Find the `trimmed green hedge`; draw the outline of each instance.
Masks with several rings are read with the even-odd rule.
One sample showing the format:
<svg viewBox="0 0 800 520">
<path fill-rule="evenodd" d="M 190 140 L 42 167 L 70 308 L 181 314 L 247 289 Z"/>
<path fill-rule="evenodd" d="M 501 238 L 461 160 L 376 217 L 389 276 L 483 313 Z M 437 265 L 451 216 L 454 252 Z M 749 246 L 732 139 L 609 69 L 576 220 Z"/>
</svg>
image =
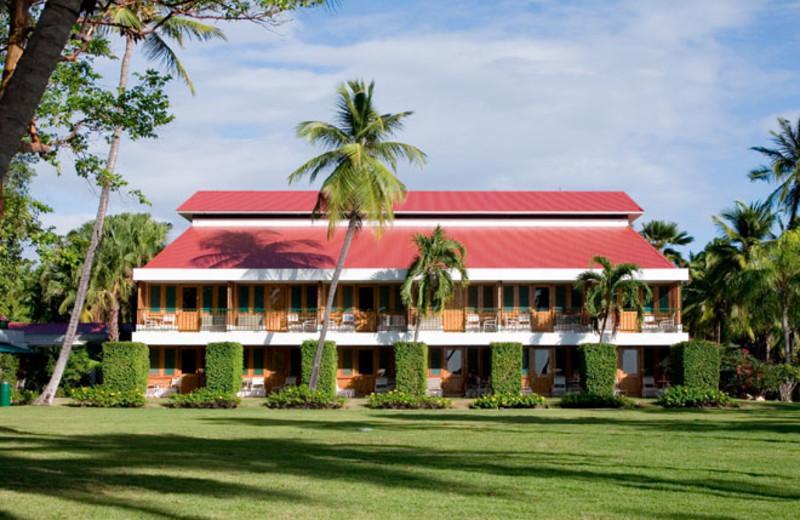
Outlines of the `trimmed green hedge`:
<svg viewBox="0 0 800 520">
<path fill-rule="evenodd" d="M 241 399 L 231 392 L 221 392 L 215 391 L 209 388 L 200 388 L 189 394 L 173 394 L 169 396 L 169 401 L 164 405 L 168 408 L 187 408 L 210 409 L 230 409 L 237 408 L 241 403 Z"/>
<path fill-rule="evenodd" d="M 116 392 L 137 391 L 143 394 L 146 392 L 149 373 L 149 350 L 146 344 L 135 342 L 105 342 L 103 346 L 103 359 L 102 364 L 104 381 L 103 386 L 110 392 Z"/>
<path fill-rule="evenodd" d="M 242 388 L 242 371 L 243 347 L 240 343 L 232 342 L 222 342 L 218 343 L 208 343 L 206 350 L 206 387 L 210 393 L 227 394 L 235 394 Z"/>
<path fill-rule="evenodd" d="M 338 366 L 338 359 L 336 343 L 332 341 L 326 341 L 324 345 L 323 351 L 321 359 L 317 390 L 331 395 L 335 395 L 336 389 L 336 379 Z M 314 359 L 318 342 L 317 340 L 308 340 L 301 343 L 302 361 L 302 380 L 303 384 L 308 385 L 313 367 Z"/>
<path fill-rule="evenodd" d="M 719 345 L 712 342 L 695 340 L 672 345 L 670 353 L 670 358 L 673 371 L 672 381 L 673 385 L 680 385 L 693 388 L 719 389 L 721 356 Z"/>
<path fill-rule="evenodd" d="M 83 387 L 74 389 L 69 393 L 72 400 L 71 406 L 85 407 L 120 408 L 139 408 L 144 406 L 146 401 L 143 392 L 139 392 L 138 389 L 118 390 L 109 389 L 105 384 L 93 387 Z"/>
<path fill-rule="evenodd" d="M 371 409 L 443 409 L 452 407 L 452 400 L 447 398 L 428 396 L 413 396 L 393 390 L 387 393 L 377 394 L 373 393 L 368 396 L 366 406 Z"/>
<path fill-rule="evenodd" d="M 8 382 L 13 386 L 16 382 L 20 363 L 18 354 L 0 353 L 0 382 Z"/>
<path fill-rule="evenodd" d="M 613 397 L 615 392 L 617 368 L 617 350 L 615 346 L 610 344 L 597 343 L 580 345 L 578 349 L 581 383 L 582 388 L 586 393 L 607 397 Z"/>
<path fill-rule="evenodd" d="M 522 387 L 522 343 L 490 343 L 491 355 L 491 380 L 492 392 L 495 394 L 520 394 Z"/>
<path fill-rule="evenodd" d="M 483 396 L 477 399 L 470 404 L 470 408 L 476 409 L 535 408 L 548 408 L 547 399 L 535 393 L 524 395 L 519 393 L 515 394 L 495 394 Z"/>
<path fill-rule="evenodd" d="M 660 395 L 656 401 L 656 404 L 666 408 L 693 408 L 716 407 L 727 407 L 733 405 L 733 401 L 728 394 L 716 389 L 699 387 L 673 386 Z"/>
<path fill-rule="evenodd" d="M 394 344 L 395 362 L 396 388 L 397 392 L 415 397 L 423 397 L 427 395 L 428 359 L 428 347 L 425 343 L 417 342 L 399 342 Z"/>
</svg>

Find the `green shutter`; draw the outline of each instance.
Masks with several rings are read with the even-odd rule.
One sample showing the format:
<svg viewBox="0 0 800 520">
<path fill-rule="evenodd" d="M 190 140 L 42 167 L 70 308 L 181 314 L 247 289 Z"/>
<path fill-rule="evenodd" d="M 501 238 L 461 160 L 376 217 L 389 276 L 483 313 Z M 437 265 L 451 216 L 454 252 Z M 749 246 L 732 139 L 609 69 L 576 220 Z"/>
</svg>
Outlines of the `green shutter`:
<svg viewBox="0 0 800 520">
<path fill-rule="evenodd" d="M 165 375 L 175 375 L 176 350 L 173 348 L 166 348 L 165 351 L 165 369 L 164 371 Z"/>
<path fill-rule="evenodd" d="M 507 312 L 512 312 L 514 309 L 514 286 L 504 286 L 502 290 L 503 302 L 504 310 Z"/>
<path fill-rule="evenodd" d="M 213 308 L 213 286 L 203 286 L 202 290 L 203 312 L 211 312 Z"/>
<path fill-rule="evenodd" d="M 582 298 L 583 294 L 578 290 L 573 287 L 571 289 L 571 310 L 578 311 L 582 310 Z"/>
<path fill-rule="evenodd" d="M 529 375 L 529 361 L 530 363 L 529 348 L 522 348 L 522 375 Z"/>
<path fill-rule="evenodd" d="M 254 308 L 256 313 L 260 313 L 264 312 L 265 307 L 264 302 L 265 301 L 264 294 L 264 290 L 265 290 L 264 286 L 256 286 L 253 288 L 254 292 Z"/>
<path fill-rule="evenodd" d="M 219 286 L 217 289 L 217 310 L 227 310 L 228 303 L 227 301 L 228 291 L 226 286 Z"/>
<path fill-rule="evenodd" d="M 317 312 L 318 290 L 317 285 L 312 285 L 306 287 L 306 307 L 309 312 Z"/>
<path fill-rule="evenodd" d="M 653 312 L 654 308 L 654 293 L 649 296 L 645 296 L 644 306 L 646 312 Z"/>
<path fill-rule="evenodd" d="M 343 310 L 349 311 L 353 309 L 353 286 L 347 286 L 342 288 L 342 292 Z"/>
<path fill-rule="evenodd" d="M 161 308 L 161 285 L 154 285 L 150 287 L 150 312 L 160 312 Z"/>
<path fill-rule="evenodd" d="M 469 286 L 467 291 L 468 295 L 468 308 L 473 311 L 477 311 L 478 305 L 478 294 L 479 287 L 475 286 Z"/>
<path fill-rule="evenodd" d="M 249 310 L 249 286 L 240 286 L 238 292 L 238 308 L 239 312 L 243 313 L 247 313 Z"/>
<path fill-rule="evenodd" d="M 342 375 L 353 375 L 353 349 L 342 349 Z"/>
<path fill-rule="evenodd" d="M 248 358 L 249 348 L 245 347 L 241 350 L 243 350 L 243 362 L 242 366 L 243 370 L 243 375 L 247 375 L 248 373 Z"/>
<path fill-rule="evenodd" d="M 389 286 L 379 286 L 379 309 L 377 309 L 381 312 L 385 312 L 389 311 L 390 305 L 390 290 Z"/>
<path fill-rule="evenodd" d="M 176 308 L 176 286 L 165 286 L 165 301 L 166 299 L 165 307 L 166 312 L 175 312 Z"/>
<path fill-rule="evenodd" d="M 562 311 L 566 308 L 566 288 L 563 286 L 556 286 L 555 290 L 556 306 L 557 310 Z"/>
<path fill-rule="evenodd" d="M 520 311 L 525 312 L 529 311 L 530 307 L 530 291 L 529 286 L 519 286 L 519 307 Z"/>
<path fill-rule="evenodd" d="M 299 286 L 291 286 L 291 311 L 298 312 L 302 310 L 302 288 Z"/>
<path fill-rule="evenodd" d="M 658 286 L 659 298 L 659 310 L 663 312 L 669 309 L 669 286 Z"/>
<path fill-rule="evenodd" d="M 254 375 L 264 375 L 264 366 L 265 348 L 253 348 L 254 364 Z"/>
<path fill-rule="evenodd" d="M 149 371 L 150 375 L 158 376 L 160 373 L 160 351 L 152 347 L 149 352 L 150 367 Z"/>
<path fill-rule="evenodd" d="M 394 311 L 405 312 L 405 306 L 402 300 L 402 286 L 397 284 L 394 288 L 395 301 L 394 302 Z"/>
<path fill-rule="evenodd" d="M 430 348 L 430 375 L 441 375 L 442 361 L 442 348 Z"/>
</svg>

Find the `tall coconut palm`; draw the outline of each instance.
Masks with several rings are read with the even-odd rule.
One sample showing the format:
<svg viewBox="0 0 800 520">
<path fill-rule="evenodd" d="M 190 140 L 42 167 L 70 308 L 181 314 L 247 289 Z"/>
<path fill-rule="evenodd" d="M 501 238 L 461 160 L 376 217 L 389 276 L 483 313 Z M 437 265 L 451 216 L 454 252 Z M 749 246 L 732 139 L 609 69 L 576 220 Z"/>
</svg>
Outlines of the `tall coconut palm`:
<svg viewBox="0 0 800 520">
<path fill-rule="evenodd" d="M 800 118 L 794 128 L 787 119 L 779 118 L 778 122 L 780 127 L 780 132 L 770 131 L 775 148 L 759 147 L 750 148 L 767 157 L 770 162 L 769 166 L 763 166 L 750 172 L 749 176 L 751 180 L 761 180 L 780 184 L 770 196 L 769 202 L 778 204 L 788 215 L 788 228 L 795 228 L 800 198 Z"/>
<path fill-rule="evenodd" d="M 768 203 L 754 202 L 749 204 L 736 200 L 733 208 L 725 211 L 719 216 L 712 217 L 718 228 L 726 239 L 737 248 L 740 256 L 739 260 L 743 268 L 747 261 L 752 248 L 765 240 L 773 238 L 772 229 L 775 222 L 775 217 Z"/>
<path fill-rule="evenodd" d="M 194 91 L 174 52 L 168 46 L 162 36 L 173 40 L 182 46 L 184 37 L 206 40 L 224 37 L 219 29 L 191 20 L 164 16 L 160 10 L 154 10 L 150 3 L 123 7 L 112 5 L 104 16 L 125 39 L 125 49 L 121 62 L 118 91 L 121 96 L 126 89 L 130 73 L 130 62 L 135 44 L 144 41 L 147 57 L 159 59 L 183 78 Z M 68 360 L 89 286 L 95 255 L 98 248 L 112 188 L 116 178 L 115 171 L 123 127 L 118 123 L 114 128 L 111 136 L 108 157 L 102 171 L 98 173 L 98 182 L 101 186 L 101 194 L 89 245 L 84 259 L 73 308 L 59 357 L 48 385 L 36 401 L 37 405 L 51 405 Z"/>
<path fill-rule="evenodd" d="M 328 150 L 303 164 L 289 176 L 289 183 L 294 184 L 307 176 L 312 183 L 321 172 L 329 172 L 322 184 L 313 213 L 314 218 L 326 217 L 328 221 L 328 237 L 332 238 L 340 222 L 347 221 L 347 229 L 339 258 L 332 277 L 324 313 L 320 337 L 308 386 L 315 390 L 317 383 L 321 356 L 338 283 L 352 238 L 363 222 L 368 220 L 376 225 L 376 233 L 379 239 L 386 224 L 393 222 L 393 205 L 405 198 L 405 185 L 396 178 L 397 160 L 405 158 L 410 164 L 422 167 L 425 163 L 426 155 L 416 147 L 389 139 L 402 129 L 404 121 L 412 112 L 379 114 L 373 103 L 374 81 L 367 85 L 360 79 L 339 85 L 336 118 L 336 124 L 314 121 L 299 123 L 296 134 L 313 145 L 320 145 Z"/>
<path fill-rule="evenodd" d="M 452 279 L 452 272 L 459 273 L 461 288 L 466 287 L 469 283 L 467 270 L 465 265 L 466 251 L 463 245 L 459 241 L 447 237 L 443 229 L 438 225 L 429 237 L 419 232 L 412 238 L 417 248 L 417 254 L 410 266 L 401 290 L 401 298 L 404 306 L 416 309 L 417 317 L 415 327 L 414 342 L 418 341 L 421 320 L 422 316 L 440 315 L 444 310 L 447 303 L 455 297 L 458 283 Z"/>
<path fill-rule="evenodd" d="M 639 270 L 638 264 L 624 263 L 613 265 L 606 256 L 593 256 L 592 261 L 602 267 L 602 271 L 590 270 L 584 272 L 579 275 L 574 285 L 576 289 L 586 294 L 584 307 L 602 341 L 610 317 L 612 321 L 612 337 L 616 335 L 621 319 L 622 311 L 626 308 L 631 308 L 637 312 L 637 320 L 640 324 L 644 316 L 644 302 L 652 298 L 652 292 L 649 286 L 635 277 Z"/>
<path fill-rule="evenodd" d="M 680 231 L 676 222 L 669 222 L 657 220 L 653 220 L 644 224 L 640 233 L 646 240 L 663 254 L 676 265 L 683 267 L 687 265 L 681 254 L 670 246 L 684 246 L 694 241 L 694 238 L 683 231 Z"/>
</svg>

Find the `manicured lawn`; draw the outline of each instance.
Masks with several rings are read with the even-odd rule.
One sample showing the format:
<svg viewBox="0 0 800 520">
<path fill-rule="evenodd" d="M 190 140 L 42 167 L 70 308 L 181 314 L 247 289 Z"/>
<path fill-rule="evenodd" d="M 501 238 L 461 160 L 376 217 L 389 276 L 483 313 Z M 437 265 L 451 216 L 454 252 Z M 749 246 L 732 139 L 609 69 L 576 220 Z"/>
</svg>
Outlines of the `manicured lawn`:
<svg viewBox="0 0 800 520">
<path fill-rule="evenodd" d="M 437 518 L 468 519 L 491 518 L 565 519 L 636 518 L 683 520 L 708 519 L 796 519 L 800 513 L 800 406 L 763 405 L 728 411 L 670 412 L 650 407 L 641 410 L 589 411 L 578 410 L 374 412 L 356 409 L 337 411 L 269 411 L 253 403 L 233 411 L 164 409 L 118 410 L 20 407 L 0 409 L 0 519 L 79 518 L 185 518 L 284 519 Z"/>
</svg>

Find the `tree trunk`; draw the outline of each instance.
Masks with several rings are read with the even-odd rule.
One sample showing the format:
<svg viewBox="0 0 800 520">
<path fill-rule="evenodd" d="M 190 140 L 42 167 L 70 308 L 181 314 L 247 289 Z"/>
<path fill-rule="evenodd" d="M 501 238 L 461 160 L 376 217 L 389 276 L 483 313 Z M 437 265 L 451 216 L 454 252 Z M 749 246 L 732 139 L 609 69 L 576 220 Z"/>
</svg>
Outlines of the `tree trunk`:
<svg viewBox="0 0 800 520">
<path fill-rule="evenodd" d="M 16 154 L 48 84 L 50 76 L 55 68 L 67 42 L 72 28 L 79 16 L 82 0 L 48 0 L 44 8 L 33 33 L 0 100 L 0 185 L 5 180 L 12 158 Z"/>
<path fill-rule="evenodd" d="M 785 363 L 791 363 L 791 343 L 789 323 L 789 310 L 788 305 L 784 305 L 781 314 L 781 325 L 783 334 L 784 342 L 784 349 Z"/>
<path fill-rule="evenodd" d="M 69 357 L 76 334 L 78 324 L 85 301 L 91 276 L 94 258 L 100 241 L 110 195 L 110 180 L 107 176 L 103 181 L 101 195 L 90 241 L 83 264 L 75 301 L 59 356 L 49 383 L 44 391 L 34 404 L 50 406 L 60 383 Z M 119 90 L 125 90 L 127 83 L 134 40 L 129 34 L 126 39 L 126 47 L 121 66 L 119 85 Z M 116 126 L 112 136 L 107 163 L 107 172 L 109 176 L 113 173 L 118 153 L 122 130 L 121 126 Z"/>
<path fill-rule="evenodd" d="M 417 312 L 415 324 L 414 340 L 414 343 L 417 343 L 421 326 L 421 317 L 419 312 Z"/>
<path fill-rule="evenodd" d="M 119 329 L 120 303 L 116 298 L 113 298 L 111 302 L 111 308 L 108 312 L 107 328 L 108 340 L 112 342 L 118 342 L 120 338 Z"/>
<path fill-rule="evenodd" d="M 309 388 L 313 390 L 317 387 L 322 354 L 329 325 L 330 316 L 332 309 L 339 280 L 352 239 L 356 229 L 358 216 L 354 213 L 350 218 L 347 230 L 340 255 L 332 278 L 323 318 L 322 326 L 320 336 L 315 354 L 312 370 L 309 380 Z"/>
<path fill-rule="evenodd" d="M 0 87 L 0 99 L 12 76 L 20 59 L 23 54 L 27 37 L 27 31 L 30 25 L 30 9 L 31 3 L 27 0 L 11 0 L 10 5 L 9 22 L 7 44 L 7 48 Z"/>
<path fill-rule="evenodd" d="M 603 318 L 602 323 L 600 330 L 600 335 L 599 342 L 602 343 L 605 330 L 606 329 L 609 312 L 607 309 L 606 311 Z"/>
</svg>

